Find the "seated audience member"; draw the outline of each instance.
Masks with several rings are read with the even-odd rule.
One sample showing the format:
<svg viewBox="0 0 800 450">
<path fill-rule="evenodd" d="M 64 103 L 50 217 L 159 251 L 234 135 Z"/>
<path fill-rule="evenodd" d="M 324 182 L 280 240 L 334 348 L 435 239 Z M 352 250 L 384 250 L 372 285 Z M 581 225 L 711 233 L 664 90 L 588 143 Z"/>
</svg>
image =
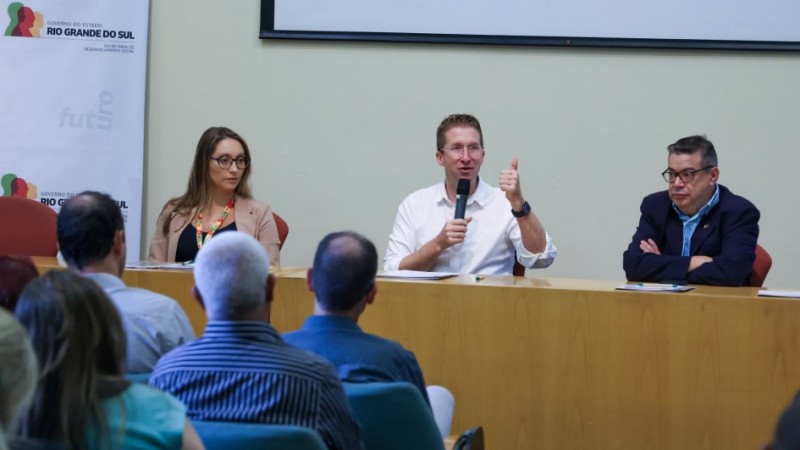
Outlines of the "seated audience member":
<svg viewBox="0 0 800 450">
<path fill-rule="evenodd" d="M 125 266 L 126 252 L 124 221 L 118 205 L 106 194 L 86 190 L 62 204 L 57 221 L 57 232 L 60 251 L 69 268 L 96 282 L 112 300 L 123 317 L 123 321 L 127 334 L 128 349 L 125 371 L 131 373 L 151 372 L 159 357 L 174 348 L 194 339 L 194 333 L 185 312 L 175 300 L 165 296 L 145 289 L 127 287 L 121 278 Z"/>
<path fill-rule="evenodd" d="M 779 418 L 774 432 L 773 441 L 762 448 L 765 450 L 800 450 L 800 394 L 798 394 L 782 413 Z"/>
<path fill-rule="evenodd" d="M 130 382 L 123 378 L 123 366 L 126 348 L 125 335 L 120 317 L 114 305 L 94 282 L 68 271 L 51 271 L 28 284 L 21 294 L 16 311 L 17 318 L 26 329 L 41 368 L 39 383 L 30 408 L 21 417 L 20 435 L 25 438 L 60 443 L 68 450 L 127 448 L 170 449 L 203 449 L 202 444 L 186 416 L 186 407 L 173 397 L 142 384 Z"/>
<path fill-rule="evenodd" d="M 182 262 L 193 261 L 199 249 L 217 233 L 229 231 L 239 231 L 254 237 L 267 250 L 272 266 L 278 266 L 280 261 L 279 247 L 280 243 L 277 227 L 270 206 L 253 199 L 249 181 L 251 174 L 251 157 L 249 148 L 243 138 L 233 131 L 224 127 L 211 127 L 205 131 L 198 142 L 186 192 L 181 196 L 169 200 L 162 209 L 157 221 L 156 230 L 150 245 L 149 260 L 153 262 Z"/>
<path fill-rule="evenodd" d="M 703 136 L 689 136 L 668 146 L 668 168 L 661 174 L 669 184 L 668 190 L 649 195 L 642 200 L 639 225 L 628 248 L 623 254 L 623 266 L 628 280 L 660 282 L 739 286 L 749 285 L 759 231 L 758 222 L 761 214 L 754 205 L 718 183 L 720 173 L 716 152 L 712 143 Z"/>
<path fill-rule="evenodd" d="M 195 287 L 192 292 L 206 310 L 209 320 L 204 335 L 162 357 L 150 378 L 151 385 L 169 392 L 186 403 L 191 420 L 254 422 L 302 426 L 316 430 L 331 450 L 361 449 L 359 426 L 353 417 L 341 383 L 331 365 L 322 358 L 287 344 L 269 324 L 274 278 L 269 273 L 269 258 L 264 248 L 253 238 L 243 233 L 232 232 L 222 234 L 205 244 L 198 254 L 194 270 Z"/>
<path fill-rule="evenodd" d="M 307 286 L 315 295 L 315 313 L 307 319 L 301 329 L 284 335 L 284 341 L 322 356 L 333 364 L 342 380 L 355 383 L 404 381 L 416 386 L 427 403 L 431 404 L 422 372 L 413 353 L 403 348 L 400 344 L 362 331 L 356 322 L 368 306 L 374 302 L 377 291 L 376 279 L 378 256 L 374 244 L 362 235 L 352 232 L 340 232 L 327 235 L 320 243 L 316 251 L 313 266 L 307 273 Z M 440 416 L 450 419 L 452 415 L 452 402 L 448 405 L 432 404 L 434 410 L 446 408 Z M 449 435 L 449 425 L 439 427 L 448 429 L 442 434 Z"/>
<path fill-rule="evenodd" d="M 288 343 L 322 356 L 333 364 L 342 380 L 349 382 L 404 381 L 415 385 L 428 403 L 429 401 L 422 372 L 413 353 L 403 348 L 400 344 L 362 331 L 357 323 L 360 316 L 374 300 L 377 292 L 376 277 L 378 257 L 374 244 L 363 236 L 353 232 L 340 232 L 327 235 L 318 246 L 312 268 L 307 270 L 307 286 L 315 295 L 314 315 L 308 317 L 300 330 L 284 334 L 284 339 Z"/>
<path fill-rule="evenodd" d="M 435 155 L 437 163 L 444 168 L 445 181 L 417 191 L 406 197 L 398 209 L 383 263 L 383 270 L 413 270 L 500 275 L 511 275 L 515 260 L 529 269 L 548 267 L 556 258 L 556 249 L 551 239 L 522 193 L 517 158 L 513 159 L 509 168 L 501 171 L 499 178 L 499 189 L 491 186 L 478 175 L 485 155 L 483 135 L 480 124 L 476 118 L 467 114 L 456 114 L 446 117 L 440 124 L 436 132 L 437 145 Z M 467 200 L 465 218 L 455 219 L 457 188 L 461 179 L 469 181 L 469 195 Z"/>
<path fill-rule="evenodd" d="M 8 449 L 8 440 L 12 439 L 20 410 L 25 407 L 32 397 L 38 376 L 35 355 L 23 328 L 10 313 L 0 308 L 0 362 L 0 416 L 0 450 Z M 16 447 L 12 443 L 12 448 Z"/>
<path fill-rule="evenodd" d="M 0 255 L 0 306 L 13 313 L 20 293 L 28 283 L 39 275 L 38 270 L 29 256 L 20 256 Z"/>
</svg>

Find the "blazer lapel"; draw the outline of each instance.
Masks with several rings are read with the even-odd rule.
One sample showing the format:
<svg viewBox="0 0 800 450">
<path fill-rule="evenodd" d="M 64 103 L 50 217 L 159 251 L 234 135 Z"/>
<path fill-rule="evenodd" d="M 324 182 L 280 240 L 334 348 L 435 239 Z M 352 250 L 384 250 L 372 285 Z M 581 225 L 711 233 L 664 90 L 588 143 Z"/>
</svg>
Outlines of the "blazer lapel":
<svg viewBox="0 0 800 450">
<path fill-rule="evenodd" d="M 704 217 L 701 220 L 694 232 L 692 236 L 690 250 L 690 255 L 695 255 L 699 254 L 702 247 L 707 238 L 712 235 L 719 224 L 718 205 L 717 205 Z"/>
<path fill-rule="evenodd" d="M 660 233 L 656 242 L 663 254 L 677 255 L 681 255 L 683 239 L 683 226 L 668 197 L 668 195 L 665 191 L 666 200 L 654 216 L 656 223 L 666 224 L 660 228 Z"/>
</svg>

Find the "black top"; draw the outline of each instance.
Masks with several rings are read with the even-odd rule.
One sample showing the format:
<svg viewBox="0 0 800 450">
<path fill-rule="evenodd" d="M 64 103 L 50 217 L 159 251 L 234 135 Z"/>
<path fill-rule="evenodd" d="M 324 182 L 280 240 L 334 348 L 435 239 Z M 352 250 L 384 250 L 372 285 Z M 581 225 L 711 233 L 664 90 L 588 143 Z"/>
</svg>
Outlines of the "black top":
<svg viewBox="0 0 800 450">
<path fill-rule="evenodd" d="M 194 261 L 198 251 L 196 235 L 197 231 L 196 226 L 190 225 L 185 227 L 179 238 L 176 250 L 175 261 L 180 262 Z M 214 234 L 230 231 L 237 231 L 236 223 L 234 221 L 228 225 L 217 230 Z M 205 239 L 207 232 L 202 232 L 202 238 Z"/>
</svg>

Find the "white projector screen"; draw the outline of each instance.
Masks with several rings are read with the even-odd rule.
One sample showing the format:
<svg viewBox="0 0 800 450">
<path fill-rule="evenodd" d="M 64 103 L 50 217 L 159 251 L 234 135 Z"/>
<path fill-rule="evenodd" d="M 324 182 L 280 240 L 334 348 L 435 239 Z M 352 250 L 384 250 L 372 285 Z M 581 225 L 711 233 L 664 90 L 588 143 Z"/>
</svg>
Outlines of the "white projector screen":
<svg viewBox="0 0 800 450">
<path fill-rule="evenodd" d="M 800 50 L 800 0 L 510 0 L 262 0 L 260 38 L 265 39 L 315 39 L 537 45 L 572 46 L 595 46 L 790 50 Z"/>
</svg>

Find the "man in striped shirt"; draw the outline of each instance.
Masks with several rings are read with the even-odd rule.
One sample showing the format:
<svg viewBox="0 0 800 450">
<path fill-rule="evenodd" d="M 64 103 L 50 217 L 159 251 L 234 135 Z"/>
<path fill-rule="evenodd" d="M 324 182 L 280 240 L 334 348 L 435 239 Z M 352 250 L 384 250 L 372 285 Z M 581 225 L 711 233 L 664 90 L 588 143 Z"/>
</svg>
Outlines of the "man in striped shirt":
<svg viewBox="0 0 800 450">
<path fill-rule="evenodd" d="M 202 337 L 169 353 L 160 359 L 150 379 L 151 384 L 174 395 L 186 404 L 188 417 L 193 420 L 256 422 L 303 426 L 316 430 L 331 450 L 361 449 L 360 429 L 353 417 L 341 384 L 333 367 L 322 358 L 286 344 L 268 322 L 275 278 L 268 273 L 269 257 L 261 245 L 253 238 L 241 232 L 219 234 L 202 247 L 197 256 L 194 272 L 195 284 L 193 294 L 205 307 L 209 322 Z"/>
</svg>

